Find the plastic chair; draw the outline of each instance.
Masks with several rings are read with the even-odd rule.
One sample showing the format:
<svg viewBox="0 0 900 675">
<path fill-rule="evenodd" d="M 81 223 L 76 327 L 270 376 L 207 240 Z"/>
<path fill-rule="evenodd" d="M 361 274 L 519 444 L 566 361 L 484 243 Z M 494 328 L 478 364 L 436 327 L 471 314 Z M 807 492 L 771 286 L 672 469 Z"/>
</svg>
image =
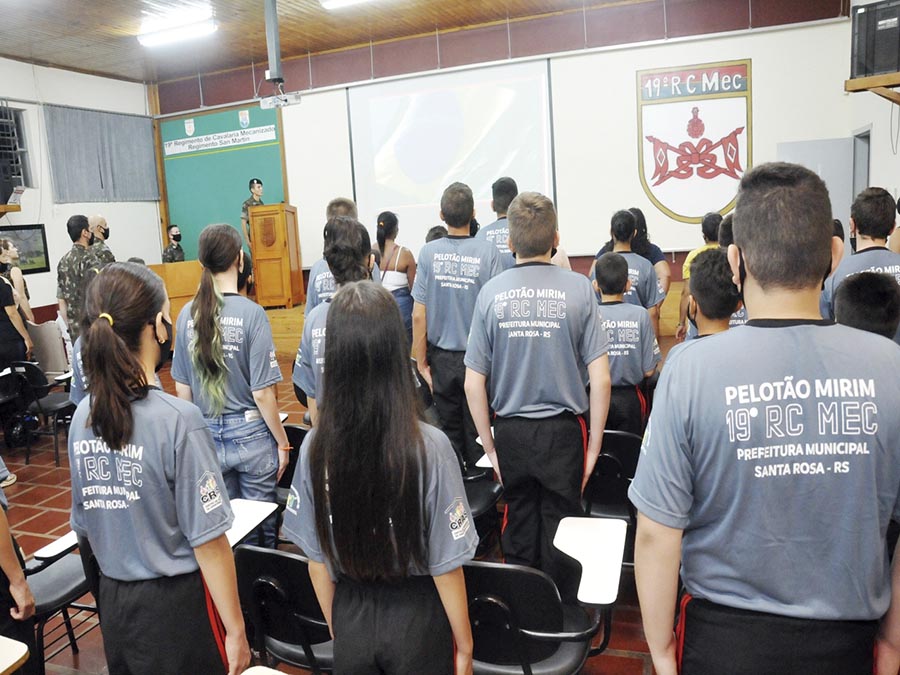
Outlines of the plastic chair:
<svg viewBox="0 0 900 675">
<path fill-rule="evenodd" d="M 60 466 L 59 443 L 59 429 L 65 425 L 65 419 L 71 416 L 75 409 L 66 392 L 50 392 L 57 384 L 50 382 L 44 373 L 36 364 L 31 362 L 20 361 L 11 363 L 11 370 L 19 376 L 22 386 L 22 392 L 28 412 L 33 415 L 41 415 L 50 425 L 49 429 L 33 429 L 30 433 L 52 436 L 54 440 L 54 454 L 56 467 Z M 30 463 L 31 439 L 29 434 L 26 440 L 26 464 Z"/>
<path fill-rule="evenodd" d="M 47 623 L 55 614 L 61 613 L 71 649 L 75 655 L 79 652 L 75 631 L 83 622 L 73 625 L 68 608 L 96 612 L 96 606 L 77 604 L 76 601 L 91 590 L 79 555 L 65 552 L 58 557 L 39 561 L 32 560 L 26 567 L 25 574 L 35 600 L 36 651 L 35 656 L 39 674 L 45 675 L 45 639 L 44 630 Z"/>
<path fill-rule="evenodd" d="M 38 363 L 49 379 L 69 371 L 69 364 L 61 332 L 56 321 L 49 321 L 39 324 L 26 322 L 26 328 L 33 342 L 33 358 Z"/>
<path fill-rule="evenodd" d="M 605 430 L 600 455 L 583 493 L 585 513 L 592 517 L 621 519 L 627 523 L 625 566 L 633 566 L 633 549 L 637 518 L 635 510 L 627 495 L 628 489 L 634 477 L 638 462 L 642 443 L 642 438 L 628 432 Z"/>
<path fill-rule="evenodd" d="M 254 647 L 263 657 L 264 665 L 270 665 L 270 655 L 274 660 L 318 673 L 331 672 L 333 665 L 333 646 L 328 627 L 320 608 L 308 571 L 308 559 L 297 554 L 242 544 L 235 551 L 238 586 L 242 607 L 250 616 L 253 627 Z"/>
<path fill-rule="evenodd" d="M 464 566 L 470 618 L 474 641 L 474 672 L 478 675 L 561 675 L 579 673 L 591 652 L 591 643 L 601 627 L 601 613 L 590 613 L 580 606 L 563 604 L 553 580 L 541 571 L 524 566 L 472 561 Z"/>
</svg>

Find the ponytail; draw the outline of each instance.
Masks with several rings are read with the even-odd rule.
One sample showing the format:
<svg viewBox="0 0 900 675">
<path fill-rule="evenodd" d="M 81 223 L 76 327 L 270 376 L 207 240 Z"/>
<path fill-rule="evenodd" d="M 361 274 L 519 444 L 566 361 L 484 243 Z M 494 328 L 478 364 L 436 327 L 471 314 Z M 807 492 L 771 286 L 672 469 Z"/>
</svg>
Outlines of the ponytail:
<svg viewBox="0 0 900 675">
<path fill-rule="evenodd" d="M 378 247 L 383 258 L 385 255 L 385 248 L 386 240 L 395 238 L 398 232 L 398 218 L 394 212 L 386 211 L 379 214 L 377 222 L 376 239 L 377 237 Z"/>
<path fill-rule="evenodd" d="M 226 224 L 208 225 L 201 233 L 198 244 L 198 257 L 203 269 L 198 292 L 191 305 L 194 332 L 189 345 L 192 364 L 198 376 L 201 391 L 211 407 L 203 413 L 208 416 L 219 416 L 225 407 L 227 373 L 220 320 L 224 299 L 215 282 L 214 275 L 226 271 L 236 263 L 241 251 L 241 237 L 234 228 Z"/>
<path fill-rule="evenodd" d="M 131 437 L 134 430 L 132 402 L 147 397 L 148 383 L 140 356 L 142 333 L 148 324 L 154 325 L 166 299 L 166 292 L 161 279 L 147 267 L 130 263 L 114 263 L 107 266 L 88 286 L 85 299 L 85 314 L 82 324 L 82 355 L 90 399 L 89 423 L 95 435 L 102 440 L 112 449 L 122 449 Z"/>
<path fill-rule="evenodd" d="M 188 346 L 193 366 L 197 373 L 201 390 L 212 408 L 208 411 L 213 417 L 221 414 L 225 404 L 225 386 L 227 371 L 225 366 L 222 334 L 219 323 L 224 298 L 219 291 L 209 268 L 203 267 L 198 293 L 192 302 L 191 313 L 195 330 Z"/>
</svg>

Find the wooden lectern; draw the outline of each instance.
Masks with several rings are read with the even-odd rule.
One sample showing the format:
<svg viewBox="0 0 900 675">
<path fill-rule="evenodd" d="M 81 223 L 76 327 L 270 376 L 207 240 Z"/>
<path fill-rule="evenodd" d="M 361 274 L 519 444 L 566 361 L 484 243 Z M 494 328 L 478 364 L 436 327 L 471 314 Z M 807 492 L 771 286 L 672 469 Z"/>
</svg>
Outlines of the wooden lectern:
<svg viewBox="0 0 900 675">
<path fill-rule="evenodd" d="M 170 302 L 170 313 L 173 324 L 173 338 L 175 330 L 174 326 L 178 316 L 182 309 L 196 294 L 198 289 L 202 271 L 200 263 L 196 260 L 149 265 L 149 267 L 161 277 L 165 285 Z"/>
<path fill-rule="evenodd" d="M 283 306 L 290 308 L 294 305 L 305 303 L 305 290 L 303 285 L 301 252 L 298 233 L 296 208 L 286 204 L 275 204 L 249 207 L 251 250 L 257 303 L 264 307 Z"/>
</svg>

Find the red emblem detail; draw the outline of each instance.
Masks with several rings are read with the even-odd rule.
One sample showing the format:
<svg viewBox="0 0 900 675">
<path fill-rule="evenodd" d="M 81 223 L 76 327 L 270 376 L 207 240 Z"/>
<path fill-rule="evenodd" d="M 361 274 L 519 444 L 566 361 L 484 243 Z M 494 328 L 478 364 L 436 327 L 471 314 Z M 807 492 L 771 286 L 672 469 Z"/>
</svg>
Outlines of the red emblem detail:
<svg viewBox="0 0 900 675">
<path fill-rule="evenodd" d="M 684 180 L 696 175 L 704 179 L 710 179 L 723 174 L 738 180 L 743 169 L 740 165 L 738 136 L 744 131 L 744 127 L 738 128 L 715 143 L 705 138 L 700 138 L 705 130 L 705 125 L 699 117 L 699 108 L 695 106 L 692 110 L 692 117 L 687 126 L 687 134 L 694 139 L 701 139 L 695 144 L 687 140 L 676 147 L 652 136 L 646 136 L 647 140 L 653 143 L 653 154 L 655 162 L 654 172 L 651 180 L 655 181 L 652 185 L 657 186 L 672 178 Z M 721 148 L 725 166 L 719 166 L 715 152 Z M 675 154 L 676 167 L 670 170 L 669 165 L 669 153 Z"/>
</svg>

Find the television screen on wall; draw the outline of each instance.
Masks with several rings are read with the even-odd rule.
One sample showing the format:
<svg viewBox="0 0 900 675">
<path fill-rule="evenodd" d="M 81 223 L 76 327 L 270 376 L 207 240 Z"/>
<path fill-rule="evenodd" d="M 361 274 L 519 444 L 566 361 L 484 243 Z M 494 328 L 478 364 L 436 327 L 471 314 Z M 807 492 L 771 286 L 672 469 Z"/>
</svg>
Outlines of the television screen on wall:
<svg viewBox="0 0 900 675">
<path fill-rule="evenodd" d="M 0 226 L 0 239 L 8 239 L 14 243 L 19 252 L 19 261 L 18 265 L 24 274 L 31 274 L 51 271 L 44 224 L 27 224 L 21 225 Z"/>
</svg>

